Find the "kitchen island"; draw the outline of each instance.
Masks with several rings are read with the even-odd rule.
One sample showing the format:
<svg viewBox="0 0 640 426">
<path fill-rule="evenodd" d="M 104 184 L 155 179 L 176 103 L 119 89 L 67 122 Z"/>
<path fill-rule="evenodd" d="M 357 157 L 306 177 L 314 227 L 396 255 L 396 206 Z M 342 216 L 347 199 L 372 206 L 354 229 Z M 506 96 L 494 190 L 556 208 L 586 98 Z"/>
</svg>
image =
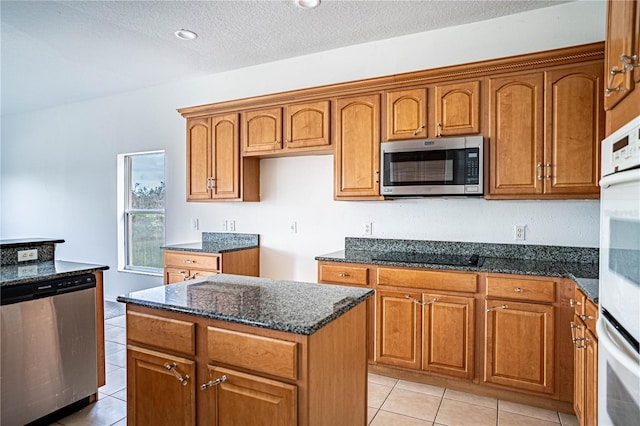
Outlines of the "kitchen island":
<svg viewBox="0 0 640 426">
<path fill-rule="evenodd" d="M 323 285 L 222 274 L 191 281 L 144 290 L 117 297 L 119 301 L 127 304 L 127 378 L 128 422 L 132 425 L 162 424 L 183 425 L 191 424 L 210 425 L 366 425 L 367 380 L 366 306 L 363 302 L 374 293 L 369 289 Z"/>
</svg>

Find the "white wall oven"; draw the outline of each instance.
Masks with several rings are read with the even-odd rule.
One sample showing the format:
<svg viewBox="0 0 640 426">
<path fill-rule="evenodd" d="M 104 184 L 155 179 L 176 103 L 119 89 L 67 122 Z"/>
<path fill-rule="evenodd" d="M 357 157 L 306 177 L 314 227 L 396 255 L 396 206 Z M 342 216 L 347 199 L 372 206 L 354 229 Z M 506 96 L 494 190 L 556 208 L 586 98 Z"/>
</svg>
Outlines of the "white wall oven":
<svg viewBox="0 0 640 426">
<path fill-rule="evenodd" d="M 600 278 L 599 301 L 600 314 L 597 324 L 598 344 L 598 425 L 603 426 L 614 425 L 625 426 L 638 423 L 640 418 L 640 351 L 639 347 L 640 333 L 640 115 L 604 140 L 602 146 L 601 213 L 600 232 Z"/>
</svg>

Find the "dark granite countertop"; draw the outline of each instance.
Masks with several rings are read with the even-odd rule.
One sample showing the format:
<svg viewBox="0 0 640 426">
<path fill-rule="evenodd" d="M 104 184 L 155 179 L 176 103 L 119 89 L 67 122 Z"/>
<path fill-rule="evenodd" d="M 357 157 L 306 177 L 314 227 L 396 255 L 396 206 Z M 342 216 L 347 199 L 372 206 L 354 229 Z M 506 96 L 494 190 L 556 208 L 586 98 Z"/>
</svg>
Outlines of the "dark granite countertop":
<svg viewBox="0 0 640 426">
<path fill-rule="evenodd" d="M 8 239 L 0 240 L 0 247 L 12 247 L 31 246 L 45 244 L 52 244 L 63 243 L 66 241 L 63 239 L 39 238 L 23 238 L 19 239 Z"/>
<path fill-rule="evenodd" d="M 250 249 L 259 247 L 259 234 L 223 233 L 211 233 L 203 232 L 201 242 L 170 245 L 166 245 L 161 248 L 171 250 L 195 252 L 210 253 L 222 253 Z"/>
<path fill-rule="evenodd" d="M 258 327 L 306 335 L 312 334 L 374 294 L 372 289 L 298 282 L 225 274 L 218 274 L 183 283 L 162 286 L 121 295 L 117 298 L 119 302 L 220 320 Z"/>
<path fill-rule="evenodd" d="M 105 265 L 92 264 L 75 262 L 63 261 L 48 261 L 23 265 L 5 265 L 0 267 L 0 286 L 17 285 L 77 275 L 94 272 L 100 270 L 106 270 L 110 268 Z"/>
<path fill-rule="evenodd" d="M 345 242 L 346 249 L 315 257 L 319 261 L 372 264 L 377 265 L 475 272 L 564 277 L 574 280 L 590 299 L 597 303 L 598 299 L 598 280 L 599 274 L 598 249 L 594 248 L 478 243 L 375 239 L 359 238 L 347 238 Z M 380 253 L 397 252 L 411 252 L 441 254 L 459 254 L 466 255 L 477 254 L 484 259 L 480 266 L 457 266 L 422 263 L 412 263 L 376 260 Z"/>
</svg>

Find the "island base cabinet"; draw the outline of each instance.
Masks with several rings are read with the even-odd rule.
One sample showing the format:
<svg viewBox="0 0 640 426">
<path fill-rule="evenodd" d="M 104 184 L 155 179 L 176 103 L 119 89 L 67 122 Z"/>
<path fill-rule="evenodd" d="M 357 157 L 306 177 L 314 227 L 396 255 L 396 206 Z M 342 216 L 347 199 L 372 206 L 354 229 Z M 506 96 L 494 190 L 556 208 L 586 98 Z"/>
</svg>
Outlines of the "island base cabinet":
<svg viewBox="0 0 640 426">
<path fill-rule="evenodd" d="M 297 387 L 292 385 L 224 368 L 209 366 L 209 383 L 219 383 L 204 391 L 211 392 L 211 404 L 214 420 L 213 426 L 269 426 L 273 425 L 288 426 L 297 426 Z"/>
<path fill-rule="evenodd" d="M 196 424 L 196 416 L 195 362 L 190 360 L 167 354 L 129 346 L 127 350 L 127 425 L 132 426 L 142 426 L 153 425 L 192 426 Z"/>
<path fill-rule="evenodd" d="M 513 388 L 550 394 L 554 393 L 554 307 L 550 305 L 541 305 L 530 303 L 520 303 L 504 300 L 487 300 L 485 322 L 486 330 L 485 353 L 485 382 L 509 386 Z"/>
</svg>

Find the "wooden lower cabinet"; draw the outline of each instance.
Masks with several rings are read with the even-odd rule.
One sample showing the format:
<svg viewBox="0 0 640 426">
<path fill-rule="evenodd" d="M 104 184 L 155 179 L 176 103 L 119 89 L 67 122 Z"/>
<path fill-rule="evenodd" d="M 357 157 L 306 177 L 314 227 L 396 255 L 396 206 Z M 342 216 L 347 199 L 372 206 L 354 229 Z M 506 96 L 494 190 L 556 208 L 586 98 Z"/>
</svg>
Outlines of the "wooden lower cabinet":
<svg viewBox="0 0 640 426">
<path fill-rule="evenodd" d="M 550 305 L 515 302 L 507 300 L 487 300 L 485 323 L 486 334 L 485 347 L 485 367 L 484 382 L 505 385 L 513 388 L 550 394 L 555 391 L 554 380 L 554 308 Z"/>
<path fill-rule="evenodd" d="M 377 309 L 377 349 L 376 362 L 420 370 L 421 364 L 421 324 L 420 293 L 401 292 L 401 293 L 378 290 L 376 295 Z"/>
<path fill-rule="evenodd" d="M 586 297 L 580 290 L 576 289 L 575 310 L 574 320 L 571 324 L 572 340 L 574 347 L 574 411 L 581 426 L 597 426 L 597 403 L 598 341 L 595 331 L 595 324 L 598 314 L 598 307 Z"/>
<path fill-rule="evenodd" d="M 423 302 L 422 315 L 423 326 L 422 339 L 422 370 L 468 379 L 472 379 L 474 374 L 475 320 L 475 298 L 428 293 L 422 295 Z"/>
<path fill-rule="evenodd" d="M 127 349 L 127 424 L 132 425 L 177 425 L 191 426 L 196 424 L 196 408 L 195 361 L 160 352 L 139 348 L 129 345 Z"/>
<path fill-rule="evenodd" d="M 219 273 L 225 273 L 252 276 L 259 276 L 259 247 L 250 249 L 221 253 L 192 252 L 176 250 L 164 250 L 164 284 L 171 284 L 195 279 Z"/>
<path fill-rule="evenodd" d="M 377 294 L 378 310 L 378 341 L 377 362 L 390 365 L 422 370 L 457 377 L 472 379 L 473 375 L 475 336 L 475 299 L 471 297 L 464 297 L 430 293 L 392 292 L 378 290 Z"/>
<path fill-rule="evenodd" d="M 255 327 L 127 304 L 127 421 L 129 426 L 166 425 L 263 426 L 282 426 L 367 425 L 367 407 L 366 306 L 363 302 L 309 336 Z"/>
<path fill-rule="evenodd" d="M 212 396 L 211 406 L 215 420 L 212 424 L 218 426 L 269 426 L 273 425 L 290 426 L 297 426 L 297 387 L 289 384 L 219 367 L 209 366 L 210 380 L 214 383 L 219 382 L 211 392 Z"/>
</svg>

